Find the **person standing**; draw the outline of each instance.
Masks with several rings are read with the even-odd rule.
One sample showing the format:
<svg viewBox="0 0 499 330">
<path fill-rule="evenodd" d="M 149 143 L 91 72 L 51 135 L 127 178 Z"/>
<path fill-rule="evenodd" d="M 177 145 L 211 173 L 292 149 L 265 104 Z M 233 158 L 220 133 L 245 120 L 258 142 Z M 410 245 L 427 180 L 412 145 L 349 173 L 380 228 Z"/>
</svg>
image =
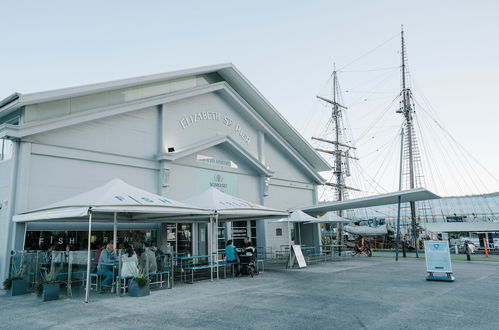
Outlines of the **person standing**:
<svg viewBox="0 0 499 330">
<path fill-rule="evenodd" d="M 470 247 L 470 243 L 467 239 L 464 244 L 465 251 L 467 259 L 467 261 L 470 261 L 471 259 L 471 254 L 472 252 Z"/>
<path fill-rule="evenodd" d="M 140 262 L 140 266 L 141 270 L 146 272 L 149 274 L 155 274 L 157 271 L 157 266 L 156 253 L 155 255 L 156 248 L 150 246 L 152 245 L 148 242 L 147 242 L 143 245 L 145 245 L 145 249 L 139 258 Z"/>
</svg>

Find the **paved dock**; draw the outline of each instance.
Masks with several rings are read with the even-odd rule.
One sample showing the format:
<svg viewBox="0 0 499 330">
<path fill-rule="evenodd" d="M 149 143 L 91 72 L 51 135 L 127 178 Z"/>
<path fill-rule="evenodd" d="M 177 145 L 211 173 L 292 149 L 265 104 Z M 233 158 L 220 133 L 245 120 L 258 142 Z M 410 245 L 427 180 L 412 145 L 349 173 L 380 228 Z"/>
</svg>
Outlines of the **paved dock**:
<svg viewBox="0 0 499 330">
<path fill-rule="evenodd" d="M 34 295 L 15 297 L 0 297 L 0 329 L 135 329 L 139 328 L 164 329 L 495 329 L 499 328 L 499 263 L 455 261 L 453 265 L 456 281 L 452 283 L 425 281 L 425 264 L 423 259 L 410 258 L 396 262 L 391 258 L 359 257 L 348 261 L 316 264 L 304 269 L 287 270 L 281 267 L 275 267 L 254 278 L 231 278 L 215 282 L 203 281 L 190 285 L 178 285 L 172 290 L 153 291 L 150 296 L 140 298 L 120 297 L 104 294 L 93 296 L 93 301 L 86 305 L 79 299 L 62 299 L 54 302 L 38 303 Z"/>
</svg>

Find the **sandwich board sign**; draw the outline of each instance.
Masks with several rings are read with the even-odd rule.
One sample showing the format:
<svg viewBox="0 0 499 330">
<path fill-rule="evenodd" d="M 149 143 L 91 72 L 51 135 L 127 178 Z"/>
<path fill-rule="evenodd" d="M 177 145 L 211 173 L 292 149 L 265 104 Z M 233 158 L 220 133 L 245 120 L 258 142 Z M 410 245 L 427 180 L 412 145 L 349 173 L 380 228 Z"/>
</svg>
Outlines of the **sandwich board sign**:
<svg viewBox="0 0 499 330">
<path fill-rule="evenodd" d="M 449 245 L 448 241 L 424 241 L 425 253 L 426 266 L 428 275 L 426 279 L 430 280 L 453 281 L 451 260 L 450 255 Z M 445 273 L 445 276 L 435 276 L 434 273 Z"/>
<path fill-rule="evenodd" d="M 292 245 L 292 248 L 290 252 L 290 258 L 289 262 L 288 267 L 292 268 L 294 265 L 295 261 L 295 259 L 298 264 L 299 268 L 303 268 L 307 266 L 306 263 L 305 259 L 302 252 L 301 247 L 300 245 Z"/>
</svg>

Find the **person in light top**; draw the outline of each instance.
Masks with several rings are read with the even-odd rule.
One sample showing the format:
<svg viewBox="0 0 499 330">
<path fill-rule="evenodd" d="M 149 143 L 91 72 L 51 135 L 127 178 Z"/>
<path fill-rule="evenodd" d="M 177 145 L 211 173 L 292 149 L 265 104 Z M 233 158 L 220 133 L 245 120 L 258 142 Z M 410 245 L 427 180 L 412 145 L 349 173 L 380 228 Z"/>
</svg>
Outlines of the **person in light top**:
<svg viewBox="0 0 499 330">
<path fill-rule="evenodd" d="M 132 247 L 127 247 L 124 254 L 121 257 L 122 264 L 121 269 L 121 277 L 132 277 L 138 274 L 139 273 L 138 264 L 138 260 L 137 256 L 135 252 Z"/>
</svg>

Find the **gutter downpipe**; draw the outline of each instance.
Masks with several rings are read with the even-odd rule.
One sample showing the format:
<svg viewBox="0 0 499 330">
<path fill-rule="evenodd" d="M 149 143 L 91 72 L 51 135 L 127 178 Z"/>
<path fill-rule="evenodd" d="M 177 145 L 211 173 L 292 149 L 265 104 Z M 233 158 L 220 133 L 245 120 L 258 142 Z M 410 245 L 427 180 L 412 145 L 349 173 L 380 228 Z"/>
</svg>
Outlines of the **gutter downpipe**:
<svg viewBox="0 0 499 330">
<path fill-rule="evenodd" d="M 7 238 L 5 261 L 2 263 L 5 267 L 7 259 L 10 262 L 10 257 L 8 257 L 8 251 L 13 249 L 13 244 L 12 240 L 14 235 L 12 235 L 13 222 L 12 220 L 15 213 L 17 197 L 17 188 L 19 180 L 18 175 L 19 175 L 20 153 L 20 148 L 21 140 L 16 140 L 18 141 L 13 141 L 15 146 L 14 151 L 14 159 L 13 174 L 11 184 L 11 188 L 10 207 L 7 224 Z M 0 275 L 0 279 L 7 278 L 9 274 L 7 273 L 10 268 L 10 264 L 6 268 L 0 267 L 1 271 Z"/>
</svg>

